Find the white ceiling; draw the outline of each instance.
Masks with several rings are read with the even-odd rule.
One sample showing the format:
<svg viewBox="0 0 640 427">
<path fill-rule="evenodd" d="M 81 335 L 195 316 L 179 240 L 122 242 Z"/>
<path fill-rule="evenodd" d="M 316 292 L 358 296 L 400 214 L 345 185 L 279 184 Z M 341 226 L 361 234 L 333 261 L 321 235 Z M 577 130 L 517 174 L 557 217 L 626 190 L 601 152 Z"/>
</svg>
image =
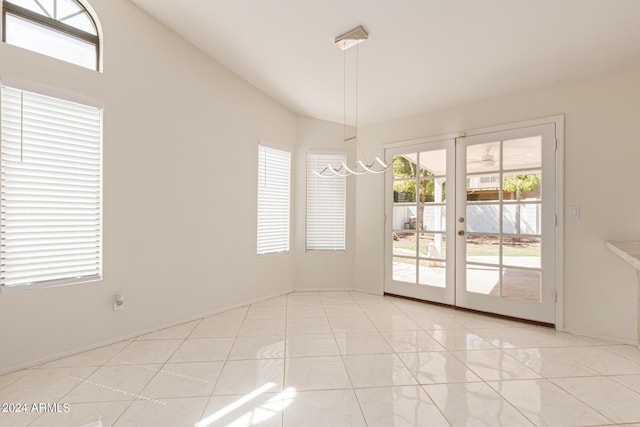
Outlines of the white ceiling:
<svg viewBox="0 0 640 427">
<path fill-rule="evenodd" d="M 370 32 L 370 39 L 360 46 L 359 123 L 373 123 L 484 99 L 580 76 L 598 73 L 631 63 L 640 64 L 640 0 L 180 0 L 131 0 L 136 4 L 233 71 L 296 113 L 320 119 L 343 122 L 343 54 L 333 43 L 334 38 L 360 24 Z"/>
</svg>

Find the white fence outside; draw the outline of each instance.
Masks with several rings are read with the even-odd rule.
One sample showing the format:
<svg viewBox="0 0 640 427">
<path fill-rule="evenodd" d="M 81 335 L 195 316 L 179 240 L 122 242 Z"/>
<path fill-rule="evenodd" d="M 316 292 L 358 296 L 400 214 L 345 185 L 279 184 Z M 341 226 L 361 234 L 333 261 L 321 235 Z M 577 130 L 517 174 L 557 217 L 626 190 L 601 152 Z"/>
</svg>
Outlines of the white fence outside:
<svg viewBox="0 0 640 427">
<path fill-rule="evenodd" d="M 467 232 L 500 233 L 500 204 L 476 204 L 467 206 L 466 227 Z M 520 203 L 520 234 L 541 234 L 541 205 L 537 203 Z M 394 205 L 393 210 L 393 230 L 415 230 L 417 226 L 418 207 L 414 205 Z M 446 222 L 446 206 L 425 206 L 423 213 L 423 230 L 436 231 L 444 231 Z M 516 218 L 517 204 L 504 204 L 503 233 L 516 234 Z"/>
</svg>

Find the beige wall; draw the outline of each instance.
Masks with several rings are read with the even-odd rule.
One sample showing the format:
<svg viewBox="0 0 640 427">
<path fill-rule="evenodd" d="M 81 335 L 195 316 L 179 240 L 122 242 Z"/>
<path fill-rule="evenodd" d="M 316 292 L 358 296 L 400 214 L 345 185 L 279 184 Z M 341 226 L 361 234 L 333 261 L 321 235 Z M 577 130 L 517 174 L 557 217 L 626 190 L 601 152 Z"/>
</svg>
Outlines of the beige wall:
<svg viewBox="0 0 640 427">
<path fill-rule="evenodd" d="M 294 149 L 296 124 L 295 116 L 124 0 L 91 0 L 104 30 L 104 71 L 103 75 L 8 45 L 0 42 L 0 77 L 5 83 L 16 79 L 51 90 L 94 100 L 104 105 L 104 279 L 99 282 L 0 295 L 0 372 L 194 317 L 198 315 L 293 289 L 293 254 L 259 257 L 255 255 L 256 229 L 257 147 L 258 139 Z M 118 312 L 112 312 L 112 296 L 118 291 L 125 295 L 126 308 Z"/>
<path fill-rule="evenodd" d="M 14 80 L 102 103 L 104 112 L 104 279 L 99 282 L 0 295 L 0 372 L 6 371 L 268 296 L 296 289 L 359 289 L 382 293 L 383 261 L 382 176 L 366 176 L 348 179 L 347 252 L 335 254 L 304 253 L 305 183 L 305 157 L 308 150 L 339 150 L 348 152 L 350 164 L 355 160 L 355 147 L 342 143 L 343 126 L 295 116 L 147 16 L 126 0 L 91 0 L 92 5 L 100 17 L 105 35 L 104 74 L 97 73 L 0 43 L 0 78 L 7 82 Z M 368 155 L 381 154 L 383 143 L 436 135 L 557 114 L 566 114 L 565 206 L 581 206 L 582 218 L 565 223 L 565 327 L 570 330 L 626 341 L 635 342 L 637 289 L 634 271 L 604 248 L 604 239 L 640 239 L 640 168 L 636 167 L 640 156 L 640 69 L 568 83 L 362 128 L 358 133 Z M 255 253 L 257 140 L 291 148 L 293 153 L 292 254 L 257 257 Z M 126 299 L 126 309 L 114 313 L 110 302 L 117 291 Z"/>
<path fill-rule="evenodd" d="M 305 252 L 306 185 L 306 156 L 309 151 L 324 152 L 344 152 L 347 156 L 348 164 L 355 164 L 355 142 L 344 142 L 344 130 L 343 125 L 307 118 L 298 118 L 296 137 L 297 142 L 295 172 L 297 186 L 296 195 L 294 244 L 295 256 L 295 289 L 299 291 L 310 290 L 342 290 L 355 288 L 355 193 L 356 177 L 347 177 L 347 205 L 346 248 L 345 252 Z"/>
<path fill-rule="evenodd" d="M 578 81 L 562 82 L 552 86 L 431 113 L 405 118 L 360 129 L 361 140 L 368 148 L 382 154 L 382 144 L 392 142 L 445 134 L 565 113 L 565 205 L 561 213 L 565 218 L 564 322 L 566 330 L 632 343 L 636 342 L 637 284 L 634 270 L 606 249 L 604 243 L 605 239 L 640 240 L 640 166 L 640 69 L 636 68 Z M 357 288 L 377 292 L 383 292 L 383 217 L 382 180 L 358 180 L 356 194 Z M 576 220 L 566 219 L 567 206 L 581 206 L 581 218 Z"/>
</svg>

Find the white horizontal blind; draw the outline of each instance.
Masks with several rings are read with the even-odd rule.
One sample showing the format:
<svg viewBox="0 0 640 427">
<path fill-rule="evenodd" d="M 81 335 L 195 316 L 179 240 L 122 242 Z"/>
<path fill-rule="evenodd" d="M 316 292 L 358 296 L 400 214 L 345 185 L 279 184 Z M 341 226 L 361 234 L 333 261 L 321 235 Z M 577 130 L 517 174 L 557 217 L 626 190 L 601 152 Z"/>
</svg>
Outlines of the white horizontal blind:
<svg viewBox="0 0 640 427">
<path fill-rule="evenodd" d="M 258 201 L 257 224 L 257 254 L 263 254 L 283 252 L 289 252 L 290 228 L 290 178 L 291 156 L 290 152 L 259 145 L 258 166 Z"/>
<path fill-rule="evenodd" d="M 346 156 L 342 154 L 329 154 L 307 153 L 307 194 L 306 217 L 306 251 L 345 251 L 346 217 L 346 178 L 337 176 L 329 177 L 318 177 L 313 171 L 320 171 L 328 165 L 332 165 L 335 170 L 346 161 Z"/>
<path fill-rule="evenodd" d="M 7 288 L 61 284 L 100 279 L 101 273 L 101 109 L 3 86 L 1 90 L 1 154 L 0 171 L 1 217 L 0 221 L 1 251 L 0 285 Z"/>
</svg>

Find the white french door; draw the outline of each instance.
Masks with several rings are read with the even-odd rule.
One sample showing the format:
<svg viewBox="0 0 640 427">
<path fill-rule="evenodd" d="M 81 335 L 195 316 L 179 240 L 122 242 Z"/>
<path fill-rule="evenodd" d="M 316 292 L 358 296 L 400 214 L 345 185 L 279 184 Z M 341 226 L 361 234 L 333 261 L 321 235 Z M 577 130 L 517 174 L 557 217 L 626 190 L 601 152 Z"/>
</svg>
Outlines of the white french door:
<svg viewBox="0 0 640 427">
<path fill-rule="evenodd" d="M 462 307 L 555 324 L 555 175 L 556 171 L 555 152 L 555 125 L 547 124 L 460 138 L 457 140 L 456 247 L 456 304 Z"/>
<path fill-rule="evenodd" d="M 387 257 L 385 292 L 436 302 L 453 305 L 455 296 L 454 278 L 455 272 L 455 227 L 450 226 L 455 222 L 455 188 L 452 184 L 455 180 L 455 139 L 442 140 L 385 150 L 386 162 L 393 162 L 393 173 L 386 175 L 386 192 L 388 199 L 386 215 Z"/>
<path fill-rule="evenodd" d="M 545 124 L 387 149 L 386 160 L 394 163 L 394 171 L 386 179 L 386 239 L 385 292 L 493 313 L 548 323 L 555 323 L 555 211 L 556 153 L 554 124 Z"/>
</svg>

